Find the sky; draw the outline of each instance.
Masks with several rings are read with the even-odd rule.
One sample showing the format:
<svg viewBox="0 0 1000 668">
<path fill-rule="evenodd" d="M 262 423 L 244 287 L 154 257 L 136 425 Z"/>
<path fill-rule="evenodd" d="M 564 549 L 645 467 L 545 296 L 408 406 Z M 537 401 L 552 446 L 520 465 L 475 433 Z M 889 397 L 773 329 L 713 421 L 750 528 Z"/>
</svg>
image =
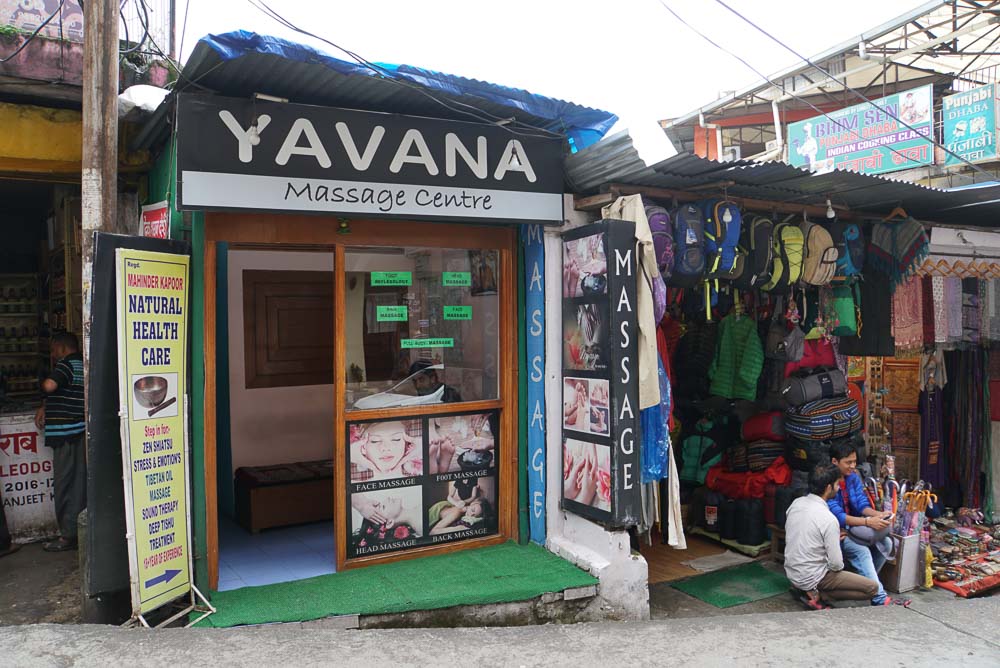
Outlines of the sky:
<svg viewBox="0 0 1000 668">
<path fill-rule="evenodd" d="M 656 121 L 681 115 L 718 98 L 720 94 L 754 84 L 761 78 L 705 41 L 673 17 L 658 0 L 509 0 L 489 2 L 478 0 L 366 0 L 362 2 L 265 0 L 272 9 L 293 23 L 375 62 L 412 65 L 514 87 L 616 113 L 621 119 L 612 132 L 628 128 L 647 163 L 664 158 L 671 152 Z M 923 3 L 916 0 L 730 0 L 726 2 L 798 52 L 811 56 L 871 29 Z M 768 75 L 797 63 L 797 58 L 750 27 L 713 0 L 663 0 L 684 19 Z M 178 19 L 182 61 L 187 58 L 200 36 L 242 29 L 310 44 L 340 59 L 350 59 L 330 46 L 286 28 L 244 0 L 192 0 L 185 26 L 183 13 Z"/>
</svg>

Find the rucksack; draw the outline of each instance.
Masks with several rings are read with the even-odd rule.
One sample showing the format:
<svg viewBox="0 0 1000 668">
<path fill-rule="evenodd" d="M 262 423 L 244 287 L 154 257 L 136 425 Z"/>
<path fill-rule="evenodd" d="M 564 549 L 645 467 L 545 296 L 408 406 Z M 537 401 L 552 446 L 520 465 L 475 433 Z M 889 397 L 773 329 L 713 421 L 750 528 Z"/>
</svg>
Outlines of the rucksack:
<svg viewBox="0 0 1000 668">
<path fill-rule="evenodd" d="M 674 232 L 669 212 L 661 206 L 647 205 L 645 211 L 652 237 L 658 269 L 664 280 L 668 280 L 673 272 L 675 261 L 675 244 L 673 236 Z"/>
<path fill-rule="evenodd" d="M 851 284 L 857 282 L 860 278 L 865 259 L 865 239 L 859 224 L 836 221 L 830 224 L 830 235 L 838 252 L 837 267 L 834 282 Z"/>
<path fill-rule="evenodd" d="M 669 284 L 676 287 L 693 287 L 701 280 L 705 272 L 706 257 L 705 252 L 704 223 L 701 210 L 693 204 L 685 204 L 674 210 L 672 215 L 673 223 L 674 253 L 675 261 Z"/>
<path fill-rule="evenodd" d="M 784 221 L 774 226 L 772 232 L 773 267 L 770 279 L 760 289 L 778 294 L 785 294 L 790 287 L 795 285 L 800 278 L 803 254 L 803 236 L 802 231 L 798 226 Z"/>
<path fill-rule="evenodd" d="M 803 221 L 800 228 L 803 235 L 803 260 L 800 280 L 804 284 L 809 285 L 820 286 L 829 284 L 836 272 L 838 252 L 828 231 L 819 225 L 807 221 Z"/>
<path fill-rule="evenodd" d="M 748 291 L 759 289 L 770 279 L 773 263 L 773 245 L 772 241 L 773 221 L 764 216 L 755 216 L 749 225 L 744 225 L 740 245 L 745 264 L 741 277 L 734 283 L 739 290 Z"/>
<path fill-rule="evenodd" d="M 706 272 L 708 276 L 732 280 L 739 277 L 743 270 L 743 261 L 739 247 L 742 225 L 742 219 L 739 209 L 734 203 L 722 200 L 706 200 L 701 203 L 705 218 L 704 230 L 707 264 Z"/>
</svg>

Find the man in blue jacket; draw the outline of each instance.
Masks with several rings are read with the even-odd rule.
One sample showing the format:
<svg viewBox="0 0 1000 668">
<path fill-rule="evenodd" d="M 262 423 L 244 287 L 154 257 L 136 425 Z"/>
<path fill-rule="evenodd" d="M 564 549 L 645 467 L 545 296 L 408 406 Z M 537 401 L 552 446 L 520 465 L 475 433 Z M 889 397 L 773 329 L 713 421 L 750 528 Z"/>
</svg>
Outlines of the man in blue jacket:
<svg viewBox="0 0 1000 668">
<path fill-rule="evenodd" d="M 857 462 L 857 452 L 849 440 L 835 442 L 831 447 L 831 462 L 839 467 L 842 475 L 837 492 L 827 503 L 830 510 L 838 520 L 842 530 L 852 527 L 867 527 L 876 532 L 881 531 L 890 526 L 890 513 L 874 510 L 865 492 L 863 482 L 856 470 Z M 888 605 L 893 602 L 886 594 L 878 575 L 892 549 L 891 539 L 887 537 L 869 546 L 860 544 L 846 536 L 841 542 L 843 556 L 859 574 L 879 583 L 878 592 L 871 600 L 871 605 Z"/>
</svg>

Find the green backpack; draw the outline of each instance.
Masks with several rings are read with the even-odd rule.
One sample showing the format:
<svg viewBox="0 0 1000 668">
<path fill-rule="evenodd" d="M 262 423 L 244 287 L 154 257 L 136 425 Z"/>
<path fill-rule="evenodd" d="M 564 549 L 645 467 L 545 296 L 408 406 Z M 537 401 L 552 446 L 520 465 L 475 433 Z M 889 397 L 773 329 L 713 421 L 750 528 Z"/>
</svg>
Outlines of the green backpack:
<svg viewBox="0 0 1000 668">
<path fill-rule="evenodd" d="M 772 234 L 773 248 L 773 267 L 770 280 L 761 287 L 762 290 L 782 294 L 786 293 L 790 287 L 798 283 L 801 274 L 804 252 L 804 237 L 801 229 L 796 225 L 786 222 L 774 226 Z"/>
<path fill-rule="evenodd" d="M 860 312 L 861 302 L 859 286 L 857 282 L 852 285 L 835 285 L 832 289 L 833 306 L 840 324 L 831 331 L 834 336 L 845 337 L 857 336 L 861 329 L 861 317 Z"/>
</svg>

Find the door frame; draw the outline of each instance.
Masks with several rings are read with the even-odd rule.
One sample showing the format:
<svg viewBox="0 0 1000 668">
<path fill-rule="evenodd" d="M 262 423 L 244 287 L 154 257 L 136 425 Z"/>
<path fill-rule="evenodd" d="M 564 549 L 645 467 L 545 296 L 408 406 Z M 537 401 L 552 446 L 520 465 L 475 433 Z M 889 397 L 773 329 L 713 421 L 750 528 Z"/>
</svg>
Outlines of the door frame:
<svg viewBox="0 0 1000 668">
<path fill-rule="evenodd" d="M 366 220 L 352 220 L 342 229 L 339 219 L 306 215 L 206 213 L 204 223 L 204 359 L 205 381 L 204 426 L 204 482 L 206 501 L 206 540 L 209 586 L 217 588 L 219 560 L 216 435 L 216 345 L 217 243 L 228 242 L 230 250 L 319 250 L 334 253 L 334 425 L 333 459 L 341 465 L 334 467 L 334 519 L 337 570 L 502 543 L 518 538 L 518 348 L 516 227 L 510 226 L 480 226 L 472 224 Z M 497 463 L 498 487 L 498 534 L 491 536 L 348 560 L 346 541 L 350 513 L 347 507 L 346 442 L 346 347 L 344 318 L 336 316 L 345 311 L 345 249 L 357 246 L 402 246 L 456 249 L 495 249 L 499 251 L 500 291 L 498 338 L 499 399 L 406 408 L 351 411 L 350 420 L 366 420 L 416 414 L 428 415 L 459 412 L 500 410 L 499 458 Z"/>
</svg>

